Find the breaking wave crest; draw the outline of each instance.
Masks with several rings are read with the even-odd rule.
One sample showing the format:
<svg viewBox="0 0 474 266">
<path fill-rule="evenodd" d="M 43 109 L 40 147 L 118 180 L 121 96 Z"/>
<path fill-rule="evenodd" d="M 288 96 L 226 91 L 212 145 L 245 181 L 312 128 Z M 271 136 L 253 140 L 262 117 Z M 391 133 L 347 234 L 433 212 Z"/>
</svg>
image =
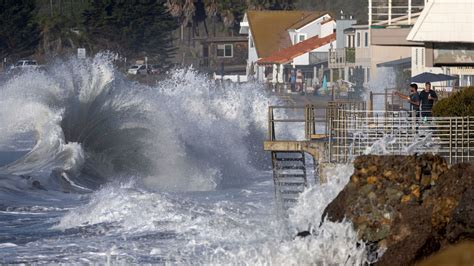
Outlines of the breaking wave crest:
<svg viewBox="0 0 474 266">
<path fill-rule="evenodd" d="M 210 82 L 207 77 L 191 69 L 180 69 L 172 71 L 167 79 L 150 87 L 126 80 L 113 66 L 108 54 L 100 54 L 94 58 L 83 61 L 72 59 L 55 63 L 45 71 L 31 71 L 14 77 L 1 86 L 0 147 L 15 149 L 29 137 L 31 145 L 23 156 L 0 168 L 1 175 L 22 175 L 59 189 L 95 189 L 109 181 L 131 176 L 136 177 L 149 187 L 160 189 L 195 190 L 209 190 L 221 187 L 238 185 L 254 169 L 265 165 L 260 149 L 265 131 L 266 109 L 270 100 L 255 84 L 220 89 Z"/>
</svg>

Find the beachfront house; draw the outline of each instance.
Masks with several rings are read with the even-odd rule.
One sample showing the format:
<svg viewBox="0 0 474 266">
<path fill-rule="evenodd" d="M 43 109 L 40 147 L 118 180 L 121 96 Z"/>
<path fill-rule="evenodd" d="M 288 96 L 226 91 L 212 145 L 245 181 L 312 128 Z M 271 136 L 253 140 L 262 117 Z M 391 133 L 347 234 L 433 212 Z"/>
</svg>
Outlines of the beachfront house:
<svg viewBox="0 0 474 266">
<path fill-rule="evenodd" d="M 275 84 L 281 84 L 287 80 L 290 69 L 299 69 L 304 72 L 306 83 L 313 83 L 316 79 L 316 73 L 320 73 L 327 64 L 329 48 L 336 45 L 336 36 L 335 31 L 336 23 L 332 16 L 326 12 L 300 11 L 247 11 L 240 25 L 240 33 L 248 36 L 249 46 L 247 64 L 247 75 L 261 82 L 267 82 Z"/>
<path fill-rule="evenodd" d="M 369 31 L 371 46 L 371 74 L 373 80 L 371 89 L 380 91 L 381 87 L 387 89 L 404 89 L 410 81 L 412 64 L 412 53 L 413 48 L 420 45 L 405 39 L 418 19 L 424 6 L 424 0 L 399 0 L 396 5 L 389 1 L 380 1 L 370 0 L 369 5 Z"/>
<path fill-rule="evenodd" d="M 453 86 L 474 86 L 474 2 L 471 0 L 430 0 L 422 11 L 419 19 L 406 37 L 407 41 L 414 42 L 421 46 L 414 47 L 412 51 L 412 76 L 424 72 L 441 73 L 451 75 L 458 76 L 459 80 L 455 82 L 447 82 L 433 84 L 438 88 L 446 87 L 448 91 Z"/>
<path fill-rule="evenodd" d="M 351 19 L 347 20 L 341 18 L 338 22 L 336 30 L 337 36 L 337 45 L 329 50 L 329 68 L 331 73 L 330 77 L 330 81 L 341 79 L 354 83 L 357 83 L 360 79 L 364 84 L 368 82 L 370 75 L 370 65 L 371 61 L 370 56 L 370 42 L 367 25 L 356 25 L 356 21 Z"/>
<path fill-rule="evenodd" d="M 246 61 L 248 50 L 248 44 L 246 36 L 217 36 L 201 39 L 202 53 L 200 65 L 200 69 L 218 76 L 231 76 L 240 75 L 245 76 L 246 68 Z"/>
</svg>

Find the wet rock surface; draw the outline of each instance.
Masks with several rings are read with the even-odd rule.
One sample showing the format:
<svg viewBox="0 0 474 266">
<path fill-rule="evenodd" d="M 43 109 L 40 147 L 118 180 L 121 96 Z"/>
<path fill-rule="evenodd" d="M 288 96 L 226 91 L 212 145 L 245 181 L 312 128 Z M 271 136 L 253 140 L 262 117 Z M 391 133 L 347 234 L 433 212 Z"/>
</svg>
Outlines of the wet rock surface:
<svg viewBox="0 0 474 266">
<path fill-rule="evenodd" d="M 386 156 L 370 155 L 358 157 L 354 163 L 354 172 L 349 182 L 343 190 L 326 209 L 324 214 L 330 221 L 341 221 L 345 218 L 352 221 L 361 239 L 377 247 L 383 253 L 375 264 L 382 265 L 410 265 L 450 245 L 463 240 L 474 239 L 474 164 L 461 164 L 455 165 L 450 168 L 443 158 L 435 155 L 424 154 L 409 156 Z"/>
</svg>

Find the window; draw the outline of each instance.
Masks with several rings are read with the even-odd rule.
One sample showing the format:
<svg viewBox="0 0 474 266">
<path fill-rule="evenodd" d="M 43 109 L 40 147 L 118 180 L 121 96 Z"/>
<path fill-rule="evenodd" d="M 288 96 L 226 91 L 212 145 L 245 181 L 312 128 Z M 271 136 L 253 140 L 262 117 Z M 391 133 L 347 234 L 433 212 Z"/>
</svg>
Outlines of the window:
<svg viewBox="0 0 474 266">
<path fill-rule="evenodd" d="M 423 48 L 421 48 L 421 62 L 422 66 L 425 66 L 425 49 Z"/>
<path fill-rule="evenodd" d="M 347 35 L 347 41 L 348 39 L 347 46 L 349 48 L 354 48 L 354 39 L 355 39 L 353 35 Z"/>
<path fill-rule="evenodd" d="M 217 57 L 233 57 L 233 45 L 231 44 L 218 44 L 217 47 Z"/>
<path fill-rule="evenodd" d="M 298 42 L 302 42 L 302 41 L 306 40 L 307 35 L 305 34 L 299 34 L 298 37 Z"/>
<path fill-rule="evenodd" d="M 360 32 L 357 32 L 357 42 L 356 40 L 357 44 L 357 47 L 360 47 L 361 45 L 361 36 Z"/>
<path fill-rule="evenodd" d="M 415 66 L 418 66 L 418 48 L 415 48 Z"/>
<path fill-rule="evenodd" d="M 368 47 L 369 45 L 369 39 L 368 32 L 365 32 L 365 37 L 364 35 L 365 41 L 365 47 Z"/>
</svg>

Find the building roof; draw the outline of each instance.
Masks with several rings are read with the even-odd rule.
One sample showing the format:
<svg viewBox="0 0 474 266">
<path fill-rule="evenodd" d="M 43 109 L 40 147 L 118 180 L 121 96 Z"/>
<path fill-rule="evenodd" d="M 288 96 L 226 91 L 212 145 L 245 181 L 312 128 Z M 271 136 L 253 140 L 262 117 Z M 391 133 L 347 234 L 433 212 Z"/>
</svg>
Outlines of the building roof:
<svg viewBox="0 0 474 266">
<path fill-rule="evenodd" d="M 329 15 L 329 13 L 325 12 L 313 12 L 304 18 L 299 20 L 292 25 L 287 28 L 288 29 L 299 29 L 305 26 L 321 17 L 325 15 Z"/>
<path fill-rule="evenodd" d="M 409 68 L 411 65 L 411 57 L 406 57 L 408 58 L 403 58 L 391 61 L 380 63 L 375 66 L 379 67 L 405 67 Z"/>
<path fill-rule="evenodd" d="M 299 56 L 330 43 L 336 40 L 336 33 L 332 34 L 322 38 L 319 38 L 319 36 L 315 36 L 282 50 L 278 51 L 274 53 L 270 56 L 263 58 L 257 61 L 258 64 L 283 64 L 288 62 Z"/>
<path fill-rule="evenodd" d="M 308 23 L 310 19 L 314 20 L 328 13 L 304 11 L 248 11 L 246 15 L 249 23 L 257 53 L 259 58 L 267 57 L 276 51 L 279 51 L 292 45 L 287 29 L 294 28 L 298 24 Z"/>
<path fill-rule="evenodd" d="M 443 42 L 474 43 L 474 2 L 471 0 L 432 0 L 428 2 L 407 38 L 408 41 L 423 42 Z"/>
<path fill-rule="evenodd" d="M 228 42 L 247 42 L 248 40 L 249 39 L 245 36 L 220 36 L 216 37 L 204 37 L 199 40 L 203 43 L 209 43 Z"/>
<path fill-rule="evenodd" d="M 325 20 L 320 24 L 323 25 L 333 21 L 335 22 L 335 19 L 331 18 L 326 20 Z"/>
</svg>

